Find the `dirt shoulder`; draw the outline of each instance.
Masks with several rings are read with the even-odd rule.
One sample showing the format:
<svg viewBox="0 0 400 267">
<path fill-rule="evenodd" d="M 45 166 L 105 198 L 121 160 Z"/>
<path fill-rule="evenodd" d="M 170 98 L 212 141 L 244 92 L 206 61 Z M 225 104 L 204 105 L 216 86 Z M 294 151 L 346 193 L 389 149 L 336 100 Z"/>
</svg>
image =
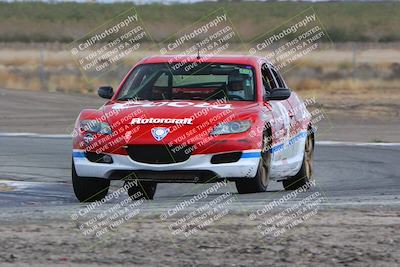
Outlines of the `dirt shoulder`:
<svg viewBox="0 0 400 267">
<path fill-rule="evenodd" d="M 400 239 L 398 233 L 400 229 L 400 210 L 378 208 L 374 210 L 350 209 L 324 210 L 277 239 L 264 238 L 258 235 L 256 226 L 252 221 L 243 219 L 245 215 L 237 214 L 227 215 L 222 219 L 199 232 L 187 238 L 173 236 L 167 226 L 169 221 L 162 223 L 156 218 L 149 217 L 137 218 L 121 226 L 114 232 L 108 233 L 100 239 L 93 236 L 85 237 L 71 222 L 46 220 L 46 223 L 25 223 L 1 224 L 0 229 L 2 240 L 0 244 L 0 262 L 25 266 L 34 264 L 35 266 L 74 265 L 89 266 L 93 265 L 168 266 L 297 266 L 399 266 L 400 260 L 398 250 Z"/>
<path fill-rule="evenodd" d="M 399 105 L 396 97 L 386 97 L 376 101 L 372 94 L 369 98 L 362 91 L 342 98 L 340 94 L 319 94 L 314 91 L 300 93 L 304 98 L 315 97 L 317 103 L 327 116 L 318 123 L 319 127 L 318 140 L 348 141 L 371 142 L 400 142 L 399 132 L 400 128 Z M 58 93 L 52 93 L 40 91 L 36 92 L 29 91 L 0 89 L 0 132 L 7 132 L 59 134 L 67 134 L 71 133 L 76 118 L 81 110 L 85 108 L 98 108 L 105 102 L 96 95 L 87 95 Z"/>
</svg>

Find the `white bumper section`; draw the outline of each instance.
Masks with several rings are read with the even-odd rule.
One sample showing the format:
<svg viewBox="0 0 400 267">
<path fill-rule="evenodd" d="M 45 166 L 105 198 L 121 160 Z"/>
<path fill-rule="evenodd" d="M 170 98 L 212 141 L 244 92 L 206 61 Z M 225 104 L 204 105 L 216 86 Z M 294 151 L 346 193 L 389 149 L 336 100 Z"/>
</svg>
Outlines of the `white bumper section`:
<svg viewBox="0 0 400 267">
<path fill-rule="evenodd" d="M 229 177 L 245 177 L 250 178 L 255 177 L 260 159 L 260 149 L 243 151 L 242 156 L 238 161 L 233 163 L 211 164 L 210 160 L 214 154 L 210 154 L 192 155 L 188 160 L 179 163 L 165 164 L 150 164 L 133 161 L 129 156 L 113 154 L 109 154 L 113 160 L 112 164 L 99 163 L 91 162 L 87 159 L 83 150 L 78 150 L 74 149 L 72 153 L 76 171 L 78 176 L 87 177 L 109 178 L 110 174 L 114 171 L 119 170 L 140 170 L 159 171 L 206 170 L 212 171 L 222 178 Z"/>
</svg>

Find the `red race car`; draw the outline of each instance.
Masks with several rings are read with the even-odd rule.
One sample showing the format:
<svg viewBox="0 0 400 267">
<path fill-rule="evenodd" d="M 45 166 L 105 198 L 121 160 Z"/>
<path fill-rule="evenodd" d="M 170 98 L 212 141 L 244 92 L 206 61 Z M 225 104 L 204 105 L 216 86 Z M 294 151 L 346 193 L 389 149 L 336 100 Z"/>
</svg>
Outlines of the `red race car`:
<svg viewBox="0 0 400 267">
<path fill-rule="evenodd" d="M 282 181 L 284 188 L 290 190 L 309 185 L 313 171 L 312 166 L 314 142 L 314 133 L 310 115 L 300 97 L 288 88 L 278 71 L 264 58 L 245 56 L 188 57 L 169 55 L 145 58 L 136 64 L 125 77 L 114 94 L 113 87 L 100 87 L 97 94 L 109 100 L 99 109 L 84 109 L 78 117 L 75 124 L 73 144 L 72 178 L 75 195 L 81 201 L 96 201 L 106 197 L 111 180 L 131 181 L 128 193 L 132 198 L 141 195 L 149 199 L 153 198 L 158 183 L 202 183 L 226 180 L 235 182 L 239 193 L 265 192 L 270 180 Z"/>
</svg>

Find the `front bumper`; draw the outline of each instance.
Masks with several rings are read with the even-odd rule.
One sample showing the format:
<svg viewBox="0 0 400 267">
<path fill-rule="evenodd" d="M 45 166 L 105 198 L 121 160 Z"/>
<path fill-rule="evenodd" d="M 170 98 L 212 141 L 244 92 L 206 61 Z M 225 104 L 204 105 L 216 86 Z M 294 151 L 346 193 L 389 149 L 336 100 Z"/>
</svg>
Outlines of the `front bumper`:
<svg viewBox="0 0 400 267">
<path fill-rule="evenodd" d="M 109 179 L 126 179 L 132 173 L 138 173 L 142 180 L 151 180 L 159 182 L 194 182 L 201 181 L 203 178 L 207 180 L 210 178 L 251 178 L 255 177 L 258 168 L 260 157 L 260 150 L 248 150 L 242 151 L 242 156 L 237 162 L 227 163 L 212 164 L 211 159 L 214 154 L 207 154 L 193 155 L 187 160 L 183 162 L 168 164 L 150 164 L 133 161 L 128 155 L 110 154 L 114 162 L 110 164 L 92 162 L 87 159 L 84 150 L 73 149 L 73 159 L 77 175 L 83 177 L 95 177 Z M 136 176 L 129 179 L 137 178 Z"/>
</svg>

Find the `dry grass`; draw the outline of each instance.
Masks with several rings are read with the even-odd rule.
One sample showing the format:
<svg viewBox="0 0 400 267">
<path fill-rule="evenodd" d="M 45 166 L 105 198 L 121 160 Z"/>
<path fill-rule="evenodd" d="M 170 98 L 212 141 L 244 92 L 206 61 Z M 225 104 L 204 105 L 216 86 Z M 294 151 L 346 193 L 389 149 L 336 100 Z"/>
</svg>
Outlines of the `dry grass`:
<svg viewBox="0 0 400 267">
<path fill-rule="evenodd" d="M 379 120 L 398 120 L 400 109 L 400 64 L 396 63 L 398 55 L 391 49 L 383 49 L 379 53 L 374 50 L 363 50 L 359 59 L 359 63 L 354 66 L 351 61 L 352 52 L 333 50 L 319 51 L 303 59 L 293 68 L 283 74 L 289 86 L 295 90 L 304 98 L 315 97 L 318 105 L 322 105 L 323 109 L 331 115 L 340 118 L 375 118 Z M 68 51 L 59 49 L 44 49 L 43 58 L 40 57 L 41 49 L 25 48 L 16 49 L 0 49 L 0 88 L 20 89 L 37 91 L 42 90 L 72 93 L 95 94 L 97 88 L 102 85 L 110 85 L 116 88 L 128 69 L 139 59 L 148 55 L 154 55 L 159 51 L 145 51 L 129 59 L 126 63 L 119 65 L 118 69 L 92 81 L 88 81 L 83 75 L 73 60 Z M 232 54 L 240 54 L 245 52 L 237 49 L 226 52 Z"/>
<path fill-rule="evenodd" d="M 314 52 L 299 61 L 296 67 L 284 74 L 290 86 L 303 93 L 317 91 L 329 95 L 339 92 L 343 95 L 353 93 L 359 94 L 377 90 L 388 89 L 400 91 L 399 77 L 391 77 L 394 62 L 400 62 L 400 50 L 390 49 L 371 49 L 359 50 L 356 55 L 356 67 L 352 63 L 353 51 L 345 49 L 341 50 L 329 49 Z M 158 51 L 144 51 L 130 58 L 116 70 L 90 82 L 85 78 L 77 66 L 69 52 L 65 49 L 54 49 L 31 47 L 27 46 L 23 48 L 13 49 L 8 47 L 0 49 L 0 87 L 15 89 L 42 90 L 71 92 L 92 93 L 100 85 L 109 84 L 116 87 L 131 65 L 143 57 L 154 54 L 158 54 Z M 233 50 L 226 52 L 235 54 L 246 53 L 242 50 Z M 354 78 L 353 71 L 360 72 Z M 367 70 L 367 74 L 363 74 L 363 70 Z"/>
<path fill-rule="evenodd" d="M 314 51 L 308 55 L 307 55 L 305 60 L 301 60 L 297 63 L 301 66 L 311 66 L 337 67 L 339 63 L 343 66 L 352 67 L 353 65 L 353 57 L 355 57 L 355 64 L 371 64 L 377 67 L 388 67 L 392 63 L 396 62 L 400 62 L 400 45 L 399 49 L 385 48 L 378 49 L 374 48 L 370 49 L 371 48 L 365 49 L 359 48 L 354 51 L 351 49 L 326 49 L 318 51 Z"/>
</svg>

